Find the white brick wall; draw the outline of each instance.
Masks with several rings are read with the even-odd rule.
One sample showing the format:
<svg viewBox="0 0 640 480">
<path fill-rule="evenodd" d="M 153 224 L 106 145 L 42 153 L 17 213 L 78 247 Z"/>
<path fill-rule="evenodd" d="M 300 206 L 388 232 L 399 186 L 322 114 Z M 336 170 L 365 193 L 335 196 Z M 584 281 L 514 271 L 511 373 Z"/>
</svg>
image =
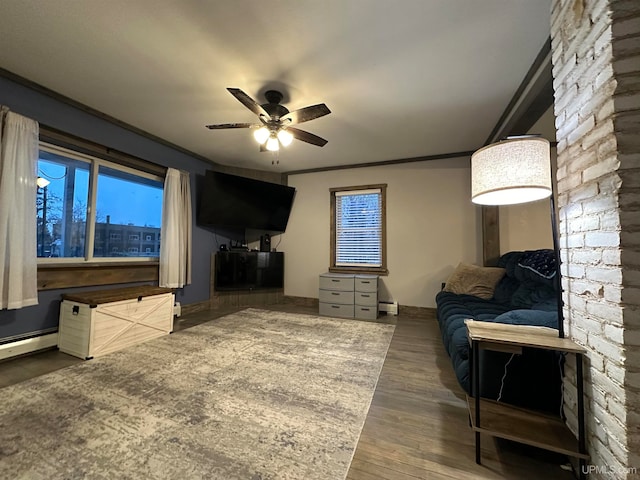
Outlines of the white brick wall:
<svg viewBox="0 0 640 480">
<path fill-rule="evenodd" d="M 602 469 L 591 472 L 591 478 L 633 478 L 640 474 L 640 339 L 640 0 L 552 0 L 551 29 L 557 139 L 557 166 L 560 243 L 561 249 L 566 331 L 573 339 L 587 348 L 585 378 L 588 449 L 591 456 L 590 464 Z M 575 362 L 568 357 L 565 372 L 565 410 L 569 426 L 577 432 Z"/>
</svg>

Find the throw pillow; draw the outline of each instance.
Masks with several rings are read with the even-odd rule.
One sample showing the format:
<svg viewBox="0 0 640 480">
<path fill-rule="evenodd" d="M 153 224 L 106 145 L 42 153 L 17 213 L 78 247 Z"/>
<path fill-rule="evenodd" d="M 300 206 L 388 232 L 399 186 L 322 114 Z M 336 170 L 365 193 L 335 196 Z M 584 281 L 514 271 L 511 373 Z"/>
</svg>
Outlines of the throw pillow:
<svg viewBox="0 0 640 480">
<path fill-rule="evenodd" d="M 481 267 L 461 262 L 456 269 L 448 279 L 443 290 L 452 293 L 470 295 L 485 299 L 491 299 L 494 293 L 495 287 L 505 274 L 505 269 L 497 267 Z"/>
</svg>

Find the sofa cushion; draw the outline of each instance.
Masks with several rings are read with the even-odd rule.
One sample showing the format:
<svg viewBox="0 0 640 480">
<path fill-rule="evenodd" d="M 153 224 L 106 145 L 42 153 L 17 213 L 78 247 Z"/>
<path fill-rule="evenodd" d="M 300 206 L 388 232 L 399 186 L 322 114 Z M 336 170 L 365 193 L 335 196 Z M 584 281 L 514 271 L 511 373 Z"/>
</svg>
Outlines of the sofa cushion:
<svg viewBox="0 0 640 480">
<path fill-rule="evenodd" d="M 496 287 L 493 300 L 498 303 L 503 304 L 509 304 L 514 293 L 521 283 L 515 278 L 515 271 L 518 266 L 518 263 L 524 252 L 519 251 L 513 251 L 502 255 L 498 261 L 497 266 L 505 269 L 505 274 Z"/>
<path fill-rule="evenodd" d="M 520 285 L 520 282 L 512 276 L 508 276 L 508 270 L 507 273 L 500 281 L 496 287 L 494 293 L 493 301 L 500 304 L 510 304 L 512 298 L 514 294 L 517 290 Z"/>
<path fill-rule="evenodd" d="M 492 299 L 496 286 L 505 274 L 505 269 L 497 267 L 481 267 L 461 262 L 448 279 L 443 290 L 452 293 L 470 295 L 485 299 Z"/>
<path fill-rule="evenodd" d="M 511 306 L 515 309 L 526 309 L 531 308 L 536 304 L 544 303 L 552 301 L 557 297 L 553 288 L 546 286 L 539 286 L 536 288 L 523 284 L 521 284 L 511 297 Z"/>
<path fill-rule="evenodd" d="M 519 309 L 517 310 L 512 310 L 501 314 L 492 319 L 487 319 L 484 321 L 517 325 L 526 325 L 539 326 L 557 329 L 558 327 L 558 316 L 557 311 L 549 311 L 526 309 Z"/>
</svg>

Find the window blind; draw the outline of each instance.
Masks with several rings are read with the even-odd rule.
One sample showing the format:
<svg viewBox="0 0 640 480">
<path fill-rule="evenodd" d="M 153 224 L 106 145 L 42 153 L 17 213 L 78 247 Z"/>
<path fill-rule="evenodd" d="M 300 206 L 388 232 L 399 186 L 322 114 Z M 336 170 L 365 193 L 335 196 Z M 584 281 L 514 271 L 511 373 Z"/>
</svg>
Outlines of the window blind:
<svg viewBox="0 0 640 480">
<path fill-rule="evenodd" d="M 382 263 L 382 196 L 381 189 L 370 189 L 366 190 L 343 191 L 335 192 L 336 258 L 336 266 L 345 266 L 380 267 Z"/>
</svg>

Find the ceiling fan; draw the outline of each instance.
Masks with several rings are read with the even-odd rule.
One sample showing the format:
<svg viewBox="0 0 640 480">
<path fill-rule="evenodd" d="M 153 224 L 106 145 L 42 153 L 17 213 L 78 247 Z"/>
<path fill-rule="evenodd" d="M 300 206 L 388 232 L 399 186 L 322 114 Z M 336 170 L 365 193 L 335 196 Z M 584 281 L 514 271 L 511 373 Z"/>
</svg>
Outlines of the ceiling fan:
<svg viewBox="0 0 640 480">
<path fill-rule="evenodd" d="M 279 151 L 280 145 L 288 146 L 294 138 L 307 143 L 321 147 L 328 143 L 326 139 L 291 126 L 318 118 L 331 113 L 328 107 L 324 104 L 319 104 L 306 107 L 290 112 L 287 108 L 280 104 L 284 94 L 275 90 L 269 90 L 264 93 L 267 103 L 260 105 L 253 99 L 239 88 L 227 88 L 228 91 L 246 107 L 258 116 L 261 123 L 230 123 L 205 126 L 210 129 L 251 128 L 255 128 L 254 137 L 260 145 L 260 151 Z"/>
</svg>

